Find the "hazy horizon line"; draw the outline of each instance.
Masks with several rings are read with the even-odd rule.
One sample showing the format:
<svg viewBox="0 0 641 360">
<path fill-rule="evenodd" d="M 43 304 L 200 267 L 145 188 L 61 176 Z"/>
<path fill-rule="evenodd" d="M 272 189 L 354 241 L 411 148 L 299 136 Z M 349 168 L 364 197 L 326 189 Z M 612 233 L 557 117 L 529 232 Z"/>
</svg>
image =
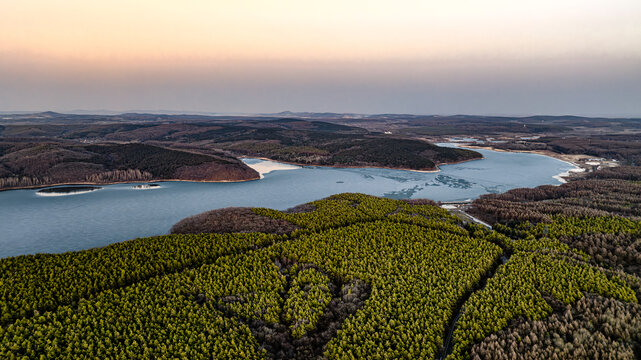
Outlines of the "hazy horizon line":
<svg viewBox="0 0 641 360">
<path fill-rule="evenodd" d="M 349 112 L 331 111 L 305 111 L 285 110 L 278 112 L 227 112 L 183 110 L 141 109 L 118 110 L 100 109 L 91 109 L 55 110 L 47 109 L 45 110 L 0 110 L 0 114 L 5 115 L 23 115 L 36 114 L 50 112 L 66 115 L 100 115 L 113 116 L 127 114 L 179 115 L 229 116 L 262 116 L 267 117 L 285 113 L 300 114 L 323 114 L 346 115 L 361 116 L 365 117 L 370 116 L 395 115 L 448 117 L 465 116 L 526 118 L 531 117 L 578 117 L 591 118 L 624 119 L 641 120 L 641 114 L 624 114 L 626 115 L 606 114 L 546 113 L 451 113 L 447 114 L 431 113 L 388 112 L 376 113 Z"/>
</svg>

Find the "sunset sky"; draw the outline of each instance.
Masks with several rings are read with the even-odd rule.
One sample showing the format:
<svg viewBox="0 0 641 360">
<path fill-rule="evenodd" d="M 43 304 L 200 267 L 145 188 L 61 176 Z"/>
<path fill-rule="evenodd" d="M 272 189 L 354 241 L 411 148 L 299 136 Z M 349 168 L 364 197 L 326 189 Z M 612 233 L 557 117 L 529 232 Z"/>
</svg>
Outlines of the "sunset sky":
<svg viewBox="0 0 641 360">
<path fill-rule="evenodd" d="M 146 0 L 79 1 L 59 0 L 0 0 L 0 111 L 39 110 L 69 111 L 78 109 L 123 111 L 142 110 L 200 112 L 232 112 L 325 111 L 370 113 L 477 114 L 525 115 L 534 114 L 566 114 L 620 116 L 641 116 L 641 0 L 551 0 L 525 1 L 503 0 L 341 0 L 307 1 L 295 0 Z"/>
</svg>

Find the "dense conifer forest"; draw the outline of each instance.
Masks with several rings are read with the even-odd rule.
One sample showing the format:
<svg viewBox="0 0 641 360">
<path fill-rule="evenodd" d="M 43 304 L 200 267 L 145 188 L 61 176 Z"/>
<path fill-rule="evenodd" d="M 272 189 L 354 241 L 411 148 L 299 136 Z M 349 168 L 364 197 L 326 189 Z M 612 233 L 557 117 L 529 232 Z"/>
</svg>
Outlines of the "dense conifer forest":
<svg viewBox="0 0 641 360">
<path fill-rule="evenodd" d="M 629 251 L 618 251 L 619 246 L 638 248 L 641 227 L 637 218 L 618 214 L 587 216 L 558 213 L 543 222 L 499 219 L 495 230 L 463 222 L 430 201 L 404 201 L 347 193 L 306 204 L 284 212 L 263 208 L 238 208 L 204 214 L 174 227 L 177 234 L 132 240 L 81 252 L 21 256 L 0 260 L 0 357 L 8 359 L 151 358 L 303 359 L 388 358 L 411 359 L 556 358 L 570 359 L 599 353 L 601 357 L 633 358 L 640 353 L 639 323 L 640 305 L 639 259 Z M 264 233 L 250 223 L 266 224 Z M 225 221 L 210 222 L 218 213 Z"/>
</svg>

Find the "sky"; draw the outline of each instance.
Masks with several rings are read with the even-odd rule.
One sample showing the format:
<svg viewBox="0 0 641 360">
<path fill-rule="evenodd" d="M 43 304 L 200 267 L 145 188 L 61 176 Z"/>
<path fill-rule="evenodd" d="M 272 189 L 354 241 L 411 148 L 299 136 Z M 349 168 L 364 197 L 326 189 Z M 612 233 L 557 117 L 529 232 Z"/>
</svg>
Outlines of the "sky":
<svg viewBox="0 0 641 360">
<path fill-rule="evenodd" d="M 0 111 L 68 111 L 79 110 L 212 112 L 219 113 L 272 113 L 286 110 L 320 112 L 513 115 L 549 114 L 554 115 L 641 116 L 641 0 L 319 0 L 114 0 L 106 1 L 66 0 L 0 0 Z"/>
</svg>

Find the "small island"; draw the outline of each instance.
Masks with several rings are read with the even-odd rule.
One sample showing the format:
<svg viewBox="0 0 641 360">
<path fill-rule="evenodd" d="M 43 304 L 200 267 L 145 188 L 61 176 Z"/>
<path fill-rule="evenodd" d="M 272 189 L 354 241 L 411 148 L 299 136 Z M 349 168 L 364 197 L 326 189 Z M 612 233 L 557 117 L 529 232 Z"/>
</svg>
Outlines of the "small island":
<svg viewBox="0 0 641 360">
<path fill-rule="evenodd" d="M 42 196 L 59 196 L 74 195 L 86 193 L 91 192 L 102 189 L 102 187 L 92 186 L 63 186 L 61 187 L 47 188 L 37 191 L 36 194 Z"/>
<path fill-rule="evenodd" d="M 137 190 L 145 190 L 161 188 L 159 184 L 139 184 L 137 185 L 132 186 L 132 189 Z"/>
</svg>

